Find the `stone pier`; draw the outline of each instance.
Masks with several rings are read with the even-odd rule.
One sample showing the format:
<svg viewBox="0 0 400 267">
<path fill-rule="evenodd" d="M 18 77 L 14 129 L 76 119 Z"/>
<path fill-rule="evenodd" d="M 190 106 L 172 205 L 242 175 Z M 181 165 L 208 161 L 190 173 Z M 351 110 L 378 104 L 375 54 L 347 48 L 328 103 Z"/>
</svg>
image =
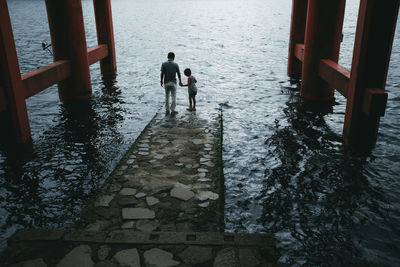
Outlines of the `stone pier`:
<svg viewBox="0 0 400 267">
<path fill-rule="evenodd" d="M 56 230 L 20 230 L 9 241 L 9 245 L 0 262 L 4 262 L 4 266 L 95 266 L 99 267 L 116 266 L 274 266 L 276 259 L 273 237 L 267 234 L 237 234 L 224 232 L 224 183 L 222 165 L 222 117 L 219 106 L 208 104 L 204 106 L 198 106 L 198 112 L 188 112 L 184 106 L 177 106 L 179 114 L 166 116 L 162 110 L 156 115 L 122 159 L 106 181 L 102 190 L 83 210 L 81 216 L 71 228 Z"/>
</svg>

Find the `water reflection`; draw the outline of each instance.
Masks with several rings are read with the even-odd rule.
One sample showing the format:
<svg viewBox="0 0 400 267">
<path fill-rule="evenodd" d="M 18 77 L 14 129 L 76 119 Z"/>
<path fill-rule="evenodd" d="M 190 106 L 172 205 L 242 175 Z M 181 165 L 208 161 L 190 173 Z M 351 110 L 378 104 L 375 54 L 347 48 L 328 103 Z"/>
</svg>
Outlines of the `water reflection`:
<svg viewBox="0 0 400 267">
<path fill-rule="evenodd" d="M 280 247 L 283 257 L 281 261 L 290 265 L 303 263 L 320 265 L 328 262 L 333 265 L 366 264 L 365 260 L 360 260 L 361 254 L 357 248 L 359 244 L 354 244 L 358 230 L 362 227 L 363 221 L 360 221 L 360 215 L 372 207 L 368 204 L 384 199 L 380 192 L 372 189 L 363 173 L 365 169 L 366 158 L 355 156 L 344 148 L 341 141 L 341 137 L 334 133 L 325 121 L 325 117 L 332 112 L 332 105 L 320 106 L 312 105 L 301 100 L 296 92 L 287 101 L 284 111 L 288 125 L 281 127 L 276 120 L 277 131 L 267 139 L 265 143 L 268 153 L 267 157 L 274 158 L 278 165 L 264 171 L 265 178 L 261 195 L 263 208 L 259 222 L 263 224 L 265 228 L 275 233 L 280 240 Z M 365 211 L 360 211 L 361 206 L 367 207 Z M 294 244 L 298 249 L 293 249 Z"/>
<path fill-rule="evenodd" d="M 4 144 L 0 148 L 2 159 L 0 163 L 4 178 L 0 180 L 0 207 L 3 218 L 1 226 L 1 235 L 7 236 L 18 228 L 45 227 L 61 227 L 74 221 L 82 206 L 93 193 L 100 187 L 104 180 L 104 173 L 110 172 L 110 155 L 109 151 L 113 151 L 112 147 L 120 144 L 124 139 L 118 129 L 119 124 L 123 121 L 120 92 L 115 77 L 103 77 L 101 90 L 92 99 L 61 103 L 59 107 L 59 123 L 48 129 L 26 149 L 14 150 Z M 5 241 L 0 245 L 4 247 Z"/>
</svg>

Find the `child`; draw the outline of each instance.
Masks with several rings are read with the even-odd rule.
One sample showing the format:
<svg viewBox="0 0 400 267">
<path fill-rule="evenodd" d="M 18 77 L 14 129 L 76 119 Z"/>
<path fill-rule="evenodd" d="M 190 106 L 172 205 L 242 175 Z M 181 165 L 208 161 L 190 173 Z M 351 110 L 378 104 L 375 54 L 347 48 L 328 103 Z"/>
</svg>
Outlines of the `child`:
<svg viewBox="0 0 400 267">
<path fill-rule="evenodd" d="M 191 75 L 191 70 L 188 68 L 187 67 L 184 71 L 185 76 L 187 76 L 188 77 L 187 84 L 183 85 L 188 87 L 189 101 L 189 107 L 187 110 L 191 111 L 195 111 L 196 109 L 196 101 L 195 97 L 197 93 L 197 89 L 196 85 L 197 81 L 195 77 Z"/>
</svg>

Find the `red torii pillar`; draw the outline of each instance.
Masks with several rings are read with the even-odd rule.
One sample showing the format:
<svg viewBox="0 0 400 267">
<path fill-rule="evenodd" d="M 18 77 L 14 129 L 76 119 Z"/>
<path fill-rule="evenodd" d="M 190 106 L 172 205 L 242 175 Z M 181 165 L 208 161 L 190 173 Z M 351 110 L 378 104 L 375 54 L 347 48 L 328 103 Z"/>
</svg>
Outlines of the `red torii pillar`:
<svg viewBox="0 0 400 267">
<path fill-rule="evenodd" d="M 292 11 L 290 33 L 289 47 L 288 66 L 288 76 L 294 78 L 300 78 L 302 73 L 302 68 L 303 66 L 301 60 L 295 57 L 296 44 L 304 44 L 307 15 L 308 0 L 292 0 Z"/>
<path fill-rule="evenodd" d="M 65 80 L 58 83 L 59 93 L 60 100 L 87 99 L 92 96 L 92 92 L 86 40 L 82 10 L 81 0 L 46 0 L 46 5 L 52 42 L 52 46 L 54 57 L 54 61 L 63 60 L 71 60 L 72 76 Z"/>
<path fill-rule="evenodd" d="M 385 112 L 387 95 L 384 90 L 386 83 L 387 75 L 399 8 L 400 0 L 361 0 L 355 42 L 350 81 L 349 85 L 344 128 L 343 133 L 345 142 L 352 144 L 361 149 L 369 149 L 375 146 L 380 118 Z"/>
<path fill-rule="evenodd" d="M 302 97 L 307 100 L 318 101 L 325 101 L 332 100 L 334 96 L 334 89 L 325 82 L 319 75 L 319 68 L 321 59 L 329 59 L 337 63 L 339 57 L 340 45 L 342 37 L 342 29 L 344 17 L 345 5 L 345 0 L 308 0 L 308 6 L 306 28 L 304 46 L 304 54 L 301 93 Z"/>
<path fill-rule="evenodd" d="M 116 74 L 117 67 L 116 64 L 115 48 L 114 39 L 113 26 L 111 4 L 111 0 L 93 0 L 94 6 L 96 24 L 98 43 L 99 45 L 106 44 L 108 49 L 108 56 L 100 61 L 101 73 L 104 75 L 112 75 Z"/>
<path fill-rule="evenodd" d="M 3 105 L 7 105 L 6 109 L 7 109 L 10 115 L 17 143 L 25 143 L 31 139 L 31 135 L 25 99 L 25 93 L 23 83 L 22 83 L 20 70 L 14 39 L 8 8 L 6 0 L 0 0 L 0 90 L 4 90 L 4 97 L 7 99 Z M 1 89 L 2 86 L 5 89 Z"/>
</svg>

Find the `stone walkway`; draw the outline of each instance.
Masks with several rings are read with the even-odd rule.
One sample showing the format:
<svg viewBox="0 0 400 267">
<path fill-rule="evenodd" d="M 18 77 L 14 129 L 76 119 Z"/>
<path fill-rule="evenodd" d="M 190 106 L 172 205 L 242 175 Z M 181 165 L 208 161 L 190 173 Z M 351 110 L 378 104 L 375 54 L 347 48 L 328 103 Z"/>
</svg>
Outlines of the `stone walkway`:
<svg viewBox="0 0 400 267">
<path fill-rule="evenodd" d="M 197 112 L 185 111 L 186 107 L 178 106 L 179 114 L 172 116 L 161 112 L 156 115 L 127 153 L 107 180 L 103 190 L 84 209 L 81 216 L 72 229 L 54 231 L 28 230 L 20 231 L 9 240 L 9 246 L 2 258 L 6 264 L 25 261 L 16 266 L 197 266 L 271 266 L 275 258 L 273 239 L 268 235 L 224 234 L 223 196 L 222 143 L 221 115 L 219 107 L 210 104 L 206 107 L 199 106 Z"/>
</svg>

